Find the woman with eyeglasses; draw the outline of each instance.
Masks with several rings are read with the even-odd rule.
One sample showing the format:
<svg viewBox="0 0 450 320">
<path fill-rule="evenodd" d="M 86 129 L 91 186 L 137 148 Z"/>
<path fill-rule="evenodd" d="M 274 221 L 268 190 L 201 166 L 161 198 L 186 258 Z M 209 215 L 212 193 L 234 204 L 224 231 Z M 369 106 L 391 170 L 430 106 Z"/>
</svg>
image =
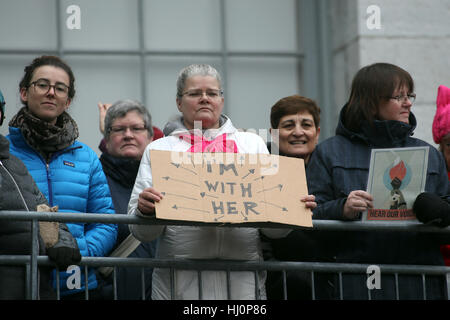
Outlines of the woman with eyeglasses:
<svg viewBox="0 0 450 320">
<path fill-rule="evenodd" d="M 373 196 L 366 191 L 371 153 L 371 149 L 429 146 L 429 152 L 427 176 L 425 191 L 441 195 L 447 194 L 449 186 L 443 157 L 436 149 L 424 141 L 412 137 L 417 121 L 411 110 L 415 98 L 414 89 L 414 81 L 408 72 L 397 66 L 387 63 L 376 63 L 359 69 L 353 80 L 349 100 L 341 110 L 335 136 L 320 143 L 312 155 L 306 171 L 307 175 L 309 191 L 316 196 L 318 206 L 313 212 L 313 219 L 322 219 L 352 221 L 359 220 L 362 212 L 373 207 Z M 439 239 L 429 234 L 418 233 L 413 231 L 380 231 L 341 232 L 337 231 L 329 232 L 327 240 L 330 258 L 339 263 L 437 265 L 444 265 L 439 250 Z M 344 274 L 341 289 L 337 278 L 335 284 L 336 298 L 340 297 L 338 290 L 342 289 L 344 299 L 368 299 L 367 275 Z M 398 275 L 398 299 L 423 299 L 422 279 L 420 275 Z M 382 269 L 380 289 L 370 290 L 371 299 L 396 299 L 395 275 L 384 274 Z M 445 278 L 437 276 L 426 276 L 426 299 L 446 299 Z"/>
<path fill-rule="evenodd" d="M 50 210 L 47 200 L 38 188 L 35 182 L 22 161 L 10 153 L 8 140 L 0 133 L 0 210 L 15 211 L 34 211 L 43 206 L 43 210 Z M 39 231 L 38 242 L 38 255 L 46 255 L 61 268 L 80 262 L 81 256 L 75 240 L 64 223 L 53 224 L 49 222 L 41 221 L 38 226 Z M 28 255 L 32 253 L 32 225 L 30 221 L 20 221 L 12 219 L 0 221 L 0 255 Z M 0 300 L 22 300 L 31 298 L 31 292 L 26 290 L 29 278 L 26 273 L 27 266 L 23 265 L 0 265 Z M 51 267 L 45 266 L 39 266 L 37 273 L 37 298 L 42 299 L 55 299 L 56 295 L 51 285 L 50 277 L 51 273 Z M 5 117 L 5 101 L 0 90 L 0 127 Z"/>
<path fill-rule="evenodd" d="M 150 113 L 140 102 L 133 100 L 119 100 L 107 108 L 103 123 L 105 144 L 100 158 L 110 189 L 116 213 L 121 214 L 127 214 L 127 207 L 135 181 L 141 159 L 145 149 L 149 143 L 153 141 L 154 131 Z M 117 286 L 117 299 L 122 300 L 137 300 L 142 299 L 141 277 L 141 270 L 136 268 L 117 268 L 116 272 Z M 132 245 L 137 246 L 128 257 L 153 258 L 155 251 L 155 241 Z M 121 223 L 118 227 L 117 245 L 121 244 L 126 240 L 130 233 L 128 225 Z M 145 268 L 145 296 L 148 300 L 151 295 L 151 286 L 152 268 Z"/>
<path fill-rule="evenodd" d="M 167 124 L 164 129 L 165 137 L 151 143 L 144 152 L 128 208 L 128 214 L 147 217 L 155 216 L 155 202 L 164 201 L 164 195 L 153 187 L 150 154 L 153 150 L 162 150 L 182 152 L 269 153 L 262 138 L 252 133 L 238 131 L 227 116 L 222 113 L 224 102 L 220 76 L 216 69 L 209 65 L 191 65 L 183 69 L 178 76 L 176 104 L 181 114 L 175 119 Z M 262 260 L 262 256 L 259 231 L 270 237 L 283 237 L 290 231 L 286 229 L 269 229 L 217 227 L 138 225 L 130 225 L 130 230 L 135 237 L 143 241 L 149 241 L 158 238 L 157 258 L 166 259 L 215 259 L 258 261 Z M 155 268 L 153 272 L 153 299 L 228 299 L 228 291 L 231 299 L 245 299 L 266 298 L 265 289 L 265 272 L 230 271 L 227 278 L 227 271 L 200 271 L 175 269 L 172 278 L 170 268 Z M 306 196 L 303 200 L 307 206 L 314 207 L 314 197 Z"/>
<path fill-rule="evenodd" d="M 24 70 L 25 74 L 19 84 L 20 96 L 23 106 L 9 123 L 10 152 L 22 160 L 51 206 L 58 206 L 61 212 L 114 213 L 110 192 L 101 164 L 96 153 L 84 143 L 78 141 L 78 126 L 67 111 L 75 95 L 75 78 L 69 65 L 56 56 L 42 56 L 33 60 Z M 103 223 L 67 223 L 70 231 L 77 241 L 82 256 L 104 256 L 108 254 L 115 243 L 117 235 L 117 226 Z M 81 281 L 74 281 L 76 271 L 67 273 L 65 269 L 60 271 L 61 296 L 69 298 L 84 298 L 85 274 L 81 269 Z M 100 298 L 100 285 L 101 279 L 97 277 L 94 268 L 89 268 L 88 279 L 89 299 Z"/>
</svg>

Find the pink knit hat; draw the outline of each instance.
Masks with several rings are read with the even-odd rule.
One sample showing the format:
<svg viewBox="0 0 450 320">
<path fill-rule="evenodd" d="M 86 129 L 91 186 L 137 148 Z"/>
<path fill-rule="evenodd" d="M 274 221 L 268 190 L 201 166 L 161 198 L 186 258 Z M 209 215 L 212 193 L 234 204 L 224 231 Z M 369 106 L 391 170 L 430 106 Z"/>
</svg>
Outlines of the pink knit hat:
<svg viewBox="0 0 450 320">
<path fill-rule="evenodd" d="M 450 133 L 450 88 L 443 86 L 445 85 L 440 85 L 438 89 L 438 93 L 436 102 L 437 108 L 435 116 L 433 122 L 432 130 L 433 136 L 435 143 L 439 144 L 444 136 Z"/>
</svg>

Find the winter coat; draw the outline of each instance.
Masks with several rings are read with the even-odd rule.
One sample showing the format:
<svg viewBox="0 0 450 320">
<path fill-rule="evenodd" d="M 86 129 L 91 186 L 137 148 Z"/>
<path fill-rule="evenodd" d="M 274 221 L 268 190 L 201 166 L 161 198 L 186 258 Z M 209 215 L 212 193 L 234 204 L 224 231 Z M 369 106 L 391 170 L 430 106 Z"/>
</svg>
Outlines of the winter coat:
<svg viewBox="0 0 450 320">
<path fill-rule="evenodd" d="M 268 230 L 252 228 L 173 226 L 130 225 L 130 230 L 136 238 L 145 241 L 150 241 L 158 237 L 157 258 L 168 259 L 215 259 L 259 261 L 263 260 L 260 239 L 260 231 L 271 237 L 283 237 L 291 230 L 282 229 L 278 230 Z M 179 138 L 179 134 L 186 134 L 187 130 L 182 123 L 181 118 L 165 126 L 164 134 L 169 135 L 167 128 L 172 128 L 170 135 L 148 144 L 143 156 L 134 188 L 129 203 L 128 214 L 135 215 L 142 215 L 137 208 L 138 198 L 143 189 L 152 186 L 152 174 L 150 160 L 150 150 L 184 151 L 190 150 L 191 144 L 184 140 Z M 234 140 L 240 153 L 268 153 L 266 145 L 260 137 L 252 133 L 238 131 L 227 117 L 222 115 L 220 128 L 216 130 L 205 130 L 204 136 L 211 139 L 223 134 L 227 133 L 227 140 Z M 261 298 L 265 299 L 265 272 L 258 272 L 258 282 L 256 286 L 254 272 L 238 272 L 231 271 L 229 275 L 231 299 L 255 299 L 255 287 Z M 198 271 L 182 270 L 175 270 L 173 288 L 173 295 L 175 299 L 191 299 L 198 300 L 199 294 Z M 201 271 L 202 295 L 203 299 L 227 299 L 227 273 L 223 271 Z M 170 269 L 155 268 L 153 274 L 153 299 L 171 299 L 171 273 Z"/>
<path fill-rule="evenodd" d="M 105 149 L 100 158 L 110 189 L 113 202 L 117 214 L 127 214 L 127 207 L 139 167 L 140 161 L 138 160 L 114 157 L 108 154 Z M 116 268 L 117 293 L 118 300 L 137 300 L 142 299 L 141 276 L 141 269 L 124 267 L 124 268 Z M 149 242 L 142 243 L 128 256 L 134 258 L 154 258 L 156 247 L 156 240 Z M 151 294 L 152 272 L 152 268 L 144 268 L 145 280 L 146 298 L 150 298 Z M 118 230 L 117 246 L 126 239 L 130 233 L 128 225 L 119 223 Z"/>
<path fill-rule="evenodd" d="M 21 132 L 20 128 L 9 127 L 10 134 L 6 137 L 10 140 L 10 151 L 23 161 L 41 191 L 47 198 L 50 206 L 59 206 L 59 211 L 64 212 L 109 213 L 114 213 L 113 206 L 108 185 L 97 155 L 91 148 L 80 142 L 76 141 L 70 146 L 53 154 L 48 165 L 41 155 L 28 145 Z M 117 226 L 112 224 L 92 223 L 66 223 L 70 231 L 77 241 L 82 256 L 98 257 L 107 255 L 115 243 L 117 235 Z M 67 279 L 72 274 L 61 271 L 60 275 L 61 295 L 65 295 L 83 291 L 85 285 L 84 272 L 81 272 L 81 287 L 77 289 L 68 289 L 66 285 Z M 93 289 L 97 287 L 97 280 L 94 270 L 90 268 L 88 276 L 88 289 Z"/>
<path fill-rule="evenodd" d="M 352 132 L 345 127 L 342 119 L 346 106 L 343 106 L 335 136 L 320 143 L 313 152 L 306 170 L 309 192 L 315 195 L 318 206 L 313 212 L 313 219 L 343 220 L 343 207 L 349 193 L 354 190 L 366 190 L 372 148 L 390 148 L 430 146 L 425 191 L 441 195 L 448 194 L 448 182 L 444 160 L 440 152 L 424 141 L 411 137 L 416 125 L 416 119 L 411 112 L 408 124 L 397 121 L 374 121 L 374 125 L 363 124 L 358 132 Z M 443 265 L 442 257 L 439 251 L 439 238 L 423 232 L 381 231 L 374 231 L 341 232 L 328 232 L 328 241 L 321 243 L 320 251 L 338 263 L 404 264 Z M 348 275 L 343 278 L 344 299 L 367 299 L 366 276 Z M 420 276 L 399 276 L 399 299 L 422 299 L 422 281 Z M 381 290 L 372 290 L 370 298 L 395 299 L 394 276 L 384 275 L 381 279 Z M 427 277 L 427 299 L 445 299 L 445 284 L 440 277 Z M 336 295 L 340 288 L 336 282 Z"/>
<path fill-rule="evenodd" d="M 23 163 L 17 158 L 9 153 L 9 142 L 4 136 L 0 135 L 0 210 L 17 211 L 36 211 L 37 205 L 47 203 L 46 199 L 39 190 Z M 31 254 L 31 222 L 8 219 L 2 219 L 0 222 L 0 255 L 26 255 Z M 27 298 L 26 293 L 26 281 L 27 279 L 25 266 L 16 266 L 0 265 L 0 300 L 7 299 L 21 300 Z M 40 267 L 38 272 L 39 282 L 39 297 L 43 299 L 56 298 L 55 293 L 51 286 L 50 279 L 51 269 L 47 267 Z M 39 255 L 45 255 L 45 244 L 39 236 Z"/>
</svg>

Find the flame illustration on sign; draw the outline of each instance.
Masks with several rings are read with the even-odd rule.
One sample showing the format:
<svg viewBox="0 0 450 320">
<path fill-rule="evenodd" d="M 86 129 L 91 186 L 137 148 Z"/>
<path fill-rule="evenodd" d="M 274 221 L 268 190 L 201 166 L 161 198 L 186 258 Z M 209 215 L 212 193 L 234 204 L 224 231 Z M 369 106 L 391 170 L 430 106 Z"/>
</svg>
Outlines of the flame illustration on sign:
<svg viewBox="0 0 450 320">
<path fill-rule="evenodd" d="M 399 163 L 391 168 L 389 173 L 391 180 L 395 180 L 393 179 L 398 178 L 399 180 L 403 180 L 406 174 L 407 170 L 405 165 L 403 161 L 400 161 Z M 393 163 L 398 162 L 398 158 L 397 160 Z"/>
</svg>

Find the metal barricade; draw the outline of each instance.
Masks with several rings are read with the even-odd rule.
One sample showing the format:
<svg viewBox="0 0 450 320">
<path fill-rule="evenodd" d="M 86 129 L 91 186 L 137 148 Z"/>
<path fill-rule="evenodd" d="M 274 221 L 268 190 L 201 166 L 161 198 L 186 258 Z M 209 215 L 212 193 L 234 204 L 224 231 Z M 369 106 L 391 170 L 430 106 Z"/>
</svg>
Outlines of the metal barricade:
<svg viewBox="0 0 450 320">
<path fill-rule="evenodd" d="M 339 286 L 339 298 L 343 300 L 342 285 L 342 275 L 352 273 L 366 275 L 370 264 L 313 262 L 263 261 L 265 262 L 245 261 L 166 259 L 99 257 L 83 257 L 79 265 L 87 276 L 88 267 L 113 267 L 113 278 L 114 298 L 117 299 L 116 270 L 120 267 L 141 267 L 141 278 L 142 298 L 145 299 L 145 285 L 144 268 L 169 268 L 172 274 L 175 269 L 196 270 L 198 274 L 199 284 L 199 299 L 207 299 L 202 292 L 202 271 L 209 270 L 219 270 L 227 272 L 228 293 L 230 299 L 230 271 L 254 271 L 256 285 L 259 271 L 278 271 L 282 273 L 284 298 L 288 299 L 286 273 L 292 271 L 299 271 L 309 273 L 312 285 L 311 297 L 315 300 L 315 275 L 322 273 L 332 273 L 337 274 Z M 26 265 L 29 299 L 38 300 L 38 266 L 54 266 L 47 256 L 38 256 L 38 221 L 80 222 L 93 223 L 91 222 L 118 224 L 148 224 L 171 225 L 203 225 L 224 227 L 291 228 L 291 226 L 269 223 L 218 224 L 152 219 L 116 214 L 39 212 L 9 211 L 0 211 L 0 220 L 5 219 L 27 221 L 32 221 L 32 253 L 28 255 L 0 255 L 0 265 Z M 374 231 L 379 230 L 423 232 L 434 234 L 450 234 L 450 227 L 442 228 L 426 225 L 416 222 L 384 222 L 380 221 L 368 223 L 357 221 L 350 222 L 322 220 L 314 220 L 313 230 L 344 231 Z M 396 283 L 396 296 L 399 300 L 398 281 L 398 275 L 418 275 L 422 277 L 423 293 L 423 298 L 427 300 L 426 291 L 426 276 L 445 276 L 449 285 L 450 267 L 441 266 L 409 265 L 380 265 L 376 266 L 385 274 L 395 275 Z M 85 298 L 89 299 L 89 289 L 86 281 Z M 255 298 L 260 298 L 255 286 Z M 58 286 L 57 291 L 57 299 L 61 298 Z M 368 288 L 368 297 L 371 298 L 371 289 Z M 449 299 L 450 291 L 443 299 Z M 172 295 L 173 291 L 173 275 L 172 277 Z M 446 286 L 449 291 L 450 285 Z"/>
</svg>

